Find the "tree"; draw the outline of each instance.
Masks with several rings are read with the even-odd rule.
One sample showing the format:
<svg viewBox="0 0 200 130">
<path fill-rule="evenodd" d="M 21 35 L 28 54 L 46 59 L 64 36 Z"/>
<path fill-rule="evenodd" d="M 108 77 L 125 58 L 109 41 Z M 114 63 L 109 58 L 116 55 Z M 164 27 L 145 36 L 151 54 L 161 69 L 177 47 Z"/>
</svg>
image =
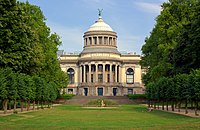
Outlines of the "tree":
<svg viewBox="0 0 200 130">
<path fill-rule="evenodd" d="M 199 51 L 200 47 L 200 33 L 199 35 L 200 27 L 200 21 L 199 14 L 200 6 L 200 2 L 197 2 L 196 6 L 191 6 L 191 8 L 195 8 L 192 10 L 197 10 L 193 12 L 193 16 L 191 21 L 183 26 L 183 27 L 180 32 L 181 32 L 177 39 L 177 44 L 174 48 L 172 53 L 174 62 L 174 69 L 176 72 L 177 73 L 190 73 L 192 69 L 198 69 L 199 67 L 200 59 L 200 55 Z"/>
<path fill-rule="evenodd" d="M 155 81 L 161 77 L 163 76 L 168 77 L 172 76 L 172 75 L 176 74 L 176 70 L 174 70 L 174 63 L 175 61 L 173 56 L 173 50 L 177 43 L 177 37 L 181 35 L 181 31 L 184 26 L 192 21 L 194 17 L 194 12 L 198 12 L 197 7 L 197 5 L 198 1 L 194 0 L 169 0 L 168 2 L 164 3 L 163 2 L 162 9 L 163 9 L 161 13 L 157 18 L 156 20 L 156 24 L 151 33 L 149 37 L 146 38 L 145 43 L 142 48 L 143 58 L 142 56 L 141 64 L 143 67 L 148 68 L 148 82 Z"/>
</svg>

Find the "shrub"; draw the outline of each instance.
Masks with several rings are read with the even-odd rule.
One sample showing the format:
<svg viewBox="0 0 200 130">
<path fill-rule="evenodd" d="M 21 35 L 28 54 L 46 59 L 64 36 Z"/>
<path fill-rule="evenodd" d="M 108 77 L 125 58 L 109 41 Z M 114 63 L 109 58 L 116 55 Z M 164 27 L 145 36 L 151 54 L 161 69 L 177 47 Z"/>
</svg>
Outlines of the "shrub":
<svg viewBox="0 0 200 130">
<path fill-rule="evenodd" d="M 61 95 L 57 98 L 62 98 L 66 100 L 68 100 L 72 98 L 72 97 L 76 95 L 70 94 L 63 94 Z"/>
<path fill-rule="evenodd" d="M 131 99 L 146 99 L 146 95 L 144 94 L 128 94 L 128 98 Z"/>
</svg>

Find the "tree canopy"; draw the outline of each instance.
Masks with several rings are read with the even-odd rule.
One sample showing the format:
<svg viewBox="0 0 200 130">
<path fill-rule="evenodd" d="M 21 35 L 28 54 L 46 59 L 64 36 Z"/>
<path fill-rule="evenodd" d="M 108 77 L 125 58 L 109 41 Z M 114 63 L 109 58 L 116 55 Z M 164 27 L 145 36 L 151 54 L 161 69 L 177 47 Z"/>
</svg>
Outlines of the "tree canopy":
<svg viewBox="0 0 200 130">
<path fill-rule="evenodd" d="M 4 0 L 0 2 L 0 68 L 0 73 L 4 74 L 0 76 L 0 81 L 2 81 L 0 87 L 0 94 L 1 92 L 0 100 L 4 100 L 4 106 L 8 99 L 15 100 L 17 99 L 27 101 L 31 100 L 44 101 L 50 101 L 56 98 L 60 91 L 60 89 L 67 86 L 67 74 L 61 70 L 58 59 L 56 54 L 58 50 L 58 46 L 61 45 L 60 37 L 55 33 L 51 33 L 50 28 L 46 25 L 45 21 L 46 19 L 41 10 L 38 6 L 29 4 L 28 2 L 25 3 L 14 0 Z"/>
</svg>

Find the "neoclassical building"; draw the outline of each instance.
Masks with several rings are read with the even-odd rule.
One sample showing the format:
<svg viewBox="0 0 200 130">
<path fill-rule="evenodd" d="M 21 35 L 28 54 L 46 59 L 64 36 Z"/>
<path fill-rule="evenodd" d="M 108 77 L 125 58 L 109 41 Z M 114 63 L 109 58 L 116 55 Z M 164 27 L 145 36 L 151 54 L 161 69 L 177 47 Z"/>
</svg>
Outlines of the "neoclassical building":
<svg viewBox="0 0 200 130">
<path fill-rule="evenodd" d="M 129 94 L 136 94 L 144 92 L 144 88 L 141 81 L 142 71 L 141 67 L 139 64 L 140 59 L 142 58 L 138 55 L 131 53 L 122 54 L 118 51 L 117 46 L 117 33 L 113 31 L 113 30 L 109 25 L 105 23 L 100 14 L 98 20 L 91 26 L 89 28 L 84 34 L 83 39 L 84 37 L 84 44 L 83 51 L 79 54 L 62 54 L 60 57 L 60 65 L 63 71 L 67 73 L 69 77 L 69 83 L 66 89 L 65 88 L 66 93 L 78 95 L 89 96 L 123 96 Z"/>
</svg>

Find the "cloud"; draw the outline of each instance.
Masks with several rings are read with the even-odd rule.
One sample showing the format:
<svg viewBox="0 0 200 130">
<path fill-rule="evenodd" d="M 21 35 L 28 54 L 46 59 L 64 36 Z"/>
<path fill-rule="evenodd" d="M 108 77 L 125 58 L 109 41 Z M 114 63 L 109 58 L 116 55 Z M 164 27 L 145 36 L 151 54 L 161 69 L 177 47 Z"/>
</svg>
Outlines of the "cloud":
<svg viewBox="0 0 200 130">
<path fill-rule="evenodd" d="M 141 2 L 134 2 L 134 5 L 137 6 L 138 9 L 144 12 L 152 13 L 157 14 L 159 14 L 161 10 L 161 3 L 155 3 Z"/>
<path fill-rule="evenodd" d="M 52 34 L 54 32 L 55 32 L 61 37 L 62 45 L 58 48 L 61 50 L 65 50 L 66 52 L 70 52 L 81 51 L 83 46 L 83 35 L 84 31 L 81 29 L 77 27 L 72 27 L 60 25 L 61 24 L 51 22 L 47 22 L 47 24 L 51 29 Z"/>
</svg>

